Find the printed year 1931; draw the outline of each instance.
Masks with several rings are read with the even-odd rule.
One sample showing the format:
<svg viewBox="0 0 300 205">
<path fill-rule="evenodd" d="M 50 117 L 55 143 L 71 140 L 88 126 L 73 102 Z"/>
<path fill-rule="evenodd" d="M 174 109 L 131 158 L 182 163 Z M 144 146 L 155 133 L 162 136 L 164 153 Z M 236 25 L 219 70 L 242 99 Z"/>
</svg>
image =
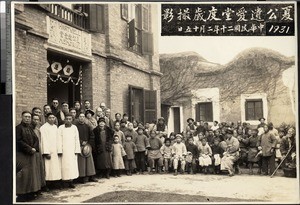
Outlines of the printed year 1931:
<svg viewBox="0 0 300 205">
<path fill-rule="evenodd" d="M 267 23 L 266 30 L 266 35 L 294 35 L 294 24 L 284 23 L 285 24 L 277 23 Z"/>
</svg>

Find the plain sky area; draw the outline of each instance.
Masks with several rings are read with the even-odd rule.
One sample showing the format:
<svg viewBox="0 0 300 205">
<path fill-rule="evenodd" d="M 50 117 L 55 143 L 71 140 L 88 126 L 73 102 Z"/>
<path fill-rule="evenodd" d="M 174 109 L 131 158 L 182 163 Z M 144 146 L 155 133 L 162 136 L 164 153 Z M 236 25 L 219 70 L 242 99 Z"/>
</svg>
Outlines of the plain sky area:
<svg viewBox="0 0 300 205">
<path fill-rule="evenodd" d="M 282 54 L 288 57 L 296 56 L 296 37 L 269 37 L 263 36 L 259 37 L 253 36 L 254 37 L 239 36 L 231 37 L 227 36 L 221 37 L 197 36 L 161 36 L 159 40 L 159 53 L 175 53 L 188 51 L 192 51 L 196 52 L 208 61 L 221 64 L 225 64 L 231 61 L 238 54 L 244 50 L 249 48 L 256 47 L 261 47 L 271 49 L 277 51 Z"/>
</svg>

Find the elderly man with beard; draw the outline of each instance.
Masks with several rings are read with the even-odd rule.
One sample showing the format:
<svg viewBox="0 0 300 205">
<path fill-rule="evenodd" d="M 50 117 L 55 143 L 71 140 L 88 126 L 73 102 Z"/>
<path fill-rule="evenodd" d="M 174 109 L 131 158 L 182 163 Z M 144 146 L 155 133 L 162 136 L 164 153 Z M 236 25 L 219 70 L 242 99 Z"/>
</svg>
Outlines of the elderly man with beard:
<svg viewBox="0 0 300 205">
<path fill-rule="evenodd" d="M 62 160 L 61 167 L 62 179 L 69 188 L 75 188 L 74 184 L 73 183 L 73 179 L 74 179 L 78 178 L 79 174 L 78 167 L 78 159 L 77 155 L 81 153 L 79 137 L 79 133 L 77 127 L 71 123 L 73 119 L 70 114 L 66 114 L 65 117 L 65 124 L 59 126 L 58 131 L 58 137 L 62 146 L 62 155 L 61 162 Z"/>
<path fill-rule="evenodd" d="M 93 132 L 90 127 L 86 124 L 85 123 L 85 112 L 84 114 L 83 112 L 79 114 L 79 118 L 77 123 L 75 124 L 77 127 L 79 134 L 80 143 L 82 151 L 82 152 L 78 157 L 78 165 L 80 181 L 82 183 L 84 183 L 88 181 L 93 182 L 97 182 L 97 180 L 92 177 L 96 174 L 95 169 L 93 157 L 91 154 L 92 152 L 92 148 L 90 144 L 90 141 L 94 139 L 94 135 Z M 84 153 L 84 148 L 89 149 L 89 153 Z"/>
<path fill-rule="evenodd" d="M 113 131 L 107 125 L 106 127 L 106 122 L 104 117 L 100 117 L 98 121 L 98 125 L 93 131 L 95 138 L 95 144 L 97 155 L 96 168 L 97 166 L 97 174 L 100 174 L 108 179 L 110 178 L 110 174 L 112 167 L 112 151 L 113 135 Z"/>
<path fill-rule="evenodd" d="M 40 190 L 42 185 L 41 176 L 41 156 L 39 152 L 39 141 L 31 125 L 31 113 L 28 111 L 24 111 L 22 114 L 22 121 L 16 128 L 16 144 L 17 142 L 16 149 L 16 169 L 17 173 L 16 178 L 16 193 L 18 197 L 16 201 L 26 201 L 36 198 L 36 193 Z"/>
</svg>

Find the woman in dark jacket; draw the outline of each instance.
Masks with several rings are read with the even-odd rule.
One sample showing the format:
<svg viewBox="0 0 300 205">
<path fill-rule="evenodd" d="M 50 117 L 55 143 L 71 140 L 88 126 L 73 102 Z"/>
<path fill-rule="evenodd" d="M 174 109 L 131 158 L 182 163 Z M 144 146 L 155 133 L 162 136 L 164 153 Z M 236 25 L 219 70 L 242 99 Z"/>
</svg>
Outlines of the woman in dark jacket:
<svg viewBox="0 0 300 205">
<path fill-rule="evenodd" d="M 31 113 L 28 111 L 24 111 L 22 114 L 22 121 L 16 128 L 16 135 L 17 141 L 16 139 L 17 147 L 16 145 L 17 150 L 16 155 L 16 169 L 17 173 L 16 182 L 16 192 L 18 196 L 17 201 L 27 201 L 34 198 L 37 192 L 41 189 L 42 183 L 41 176 L 42 172 L 41 167 L 42 159 L 41 161 L 41 156 L 39 152 L 39 142 L 38 138 L 33 129 L 31 125 Z"/>
<path fill-rule="evenodd" d="M 113 135 L 113 131 L 107 126 L 106 125 L 105 118 L 101 117 L 98 121 L 98 126 L 93 130 L 95 138 L 95 149 L 97 157 L 96 162 L 96 169 L 97 167 L 98 174 L 102 174 L 103 177 L 110 178 L 110 174 L 112 166 L 112 151 Z"/>
</svg>

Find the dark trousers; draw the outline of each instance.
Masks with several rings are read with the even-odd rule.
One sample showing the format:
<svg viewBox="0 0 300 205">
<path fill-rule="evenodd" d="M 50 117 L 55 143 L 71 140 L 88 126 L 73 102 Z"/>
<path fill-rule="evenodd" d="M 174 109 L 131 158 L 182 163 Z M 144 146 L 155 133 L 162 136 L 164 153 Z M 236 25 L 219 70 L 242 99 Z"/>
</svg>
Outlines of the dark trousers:
<svg viewBox="0 0 300 205">
<path fill-rule="evenodd" d="M 145 151 L 141 151 L 143 152 L 136 152 L 135 158 L 137 167 L 137 171 L 146 171 L 145 166 Z"/>
<path fill-rule="evenodd" d="M 126 171 L 131 170 L 132 172 L 133 168 L 132 164 L 134 159 L 125 159 L 124 162 L 125 166 L 125 170 L 128 170 Z"/>
<path fill-rule="evenodd" d="M 194 158 L 193 157 L 192 162 L 187 162 L 186 164 L 187 172 L 190 173 L 192 172 L 195 173 L 197 172 L 197 168 L 196 159 Z"/>
<path fill-rule="evenodd" d="M 262 172 L 265 174 L 270 174 L 270 175 L 274 172 L 275 168 L 275 156 L 274 154 L 271 156 L 262 156 Z"/>
</svg>

